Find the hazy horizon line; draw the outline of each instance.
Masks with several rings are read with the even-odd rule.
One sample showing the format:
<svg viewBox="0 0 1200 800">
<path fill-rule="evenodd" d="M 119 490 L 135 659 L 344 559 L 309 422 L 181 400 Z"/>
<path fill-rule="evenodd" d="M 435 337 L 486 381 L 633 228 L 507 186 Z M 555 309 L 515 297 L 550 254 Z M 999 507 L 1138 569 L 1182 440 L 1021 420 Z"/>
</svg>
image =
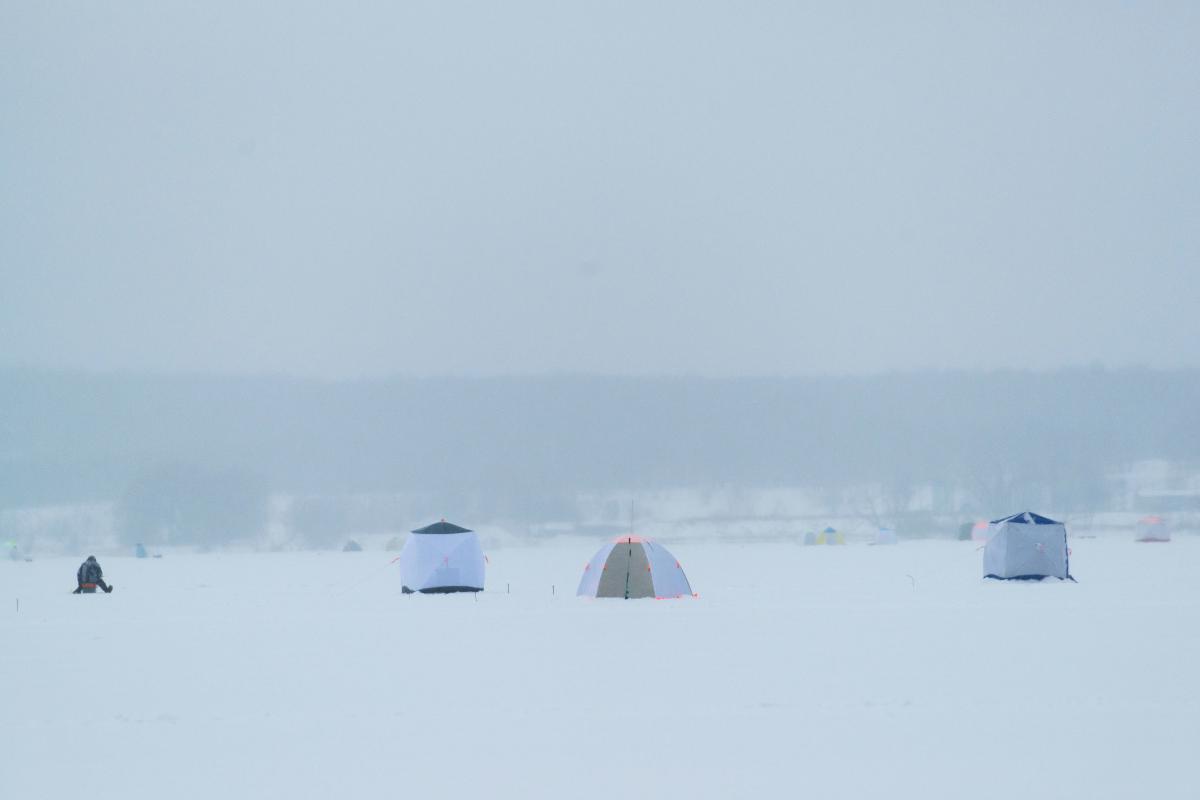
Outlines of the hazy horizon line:
<svg viewBox="0 0 1200 800">
<path fill-rule="evenodd" d="M 676 380 L 726 382 L 776 380 L 853 379 L 958 375 L 962 376 L 1150 373 L 1159 375 L 1200 373 L 1200 364 L 1191 366 L 1159 366 L 1141 363 L 1115 365 L 1096 362 L 1053 366 L 1010 367 L 910 367 L 885 370 L 855 371 L 806 371 L 765 373 L 719 374 L 691 371 L 645 371 L 621 372 L 556 370 L 489 372 L 395 372 L 334 376 L 278 370 L 251 371 L 184 368 L 176 369 L 132 367 L 124 368 L 46 365 L 24 363 L 0 362 L 0 372 L 99 378 L 144 378 L 182 380 L 267 380 L 291 382 L 333 384 L 387 383 L 413 381 L 476 381 L 524 379 Z"/>
</svg>

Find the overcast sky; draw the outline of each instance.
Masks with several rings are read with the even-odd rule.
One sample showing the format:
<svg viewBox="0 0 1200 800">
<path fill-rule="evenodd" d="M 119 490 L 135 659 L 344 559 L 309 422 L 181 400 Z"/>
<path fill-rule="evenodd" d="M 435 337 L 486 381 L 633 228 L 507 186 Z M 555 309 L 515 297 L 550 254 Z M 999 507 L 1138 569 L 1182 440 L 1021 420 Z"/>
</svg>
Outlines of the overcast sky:
<svg viewBox="0 0 1200 800">
<path fill-rule="evenodd" d="M 324 3 L 0 2 L 0 364 L 344 376 L 546 372 L 770 374 L 1086 364 L 1200 366 L 1200 3 L 757 3 L 452 2 Z"/>
</svg>

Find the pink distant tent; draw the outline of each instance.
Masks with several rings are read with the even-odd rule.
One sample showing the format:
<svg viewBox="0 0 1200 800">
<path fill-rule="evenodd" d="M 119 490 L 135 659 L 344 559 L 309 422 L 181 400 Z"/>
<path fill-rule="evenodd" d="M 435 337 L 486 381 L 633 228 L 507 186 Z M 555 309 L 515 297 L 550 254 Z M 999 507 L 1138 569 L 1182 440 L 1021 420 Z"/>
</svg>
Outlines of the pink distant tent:
<svg viewBox="0 0 1200 800">
<path fill-rule="evenodd" d="M 971 533 L 971 540 L 976 541 L 986 542 L 990 539 L 989 528 L 989 522 L 985 520 L 981 520 L 974 523 Z"/>
<path fill-rule="evenodd" d="M 1137 542 L 1170 542 L 1170 533 L 1164 518 L 1154 515 L 1141 518 L 1137 524 Z"/>
</svg>

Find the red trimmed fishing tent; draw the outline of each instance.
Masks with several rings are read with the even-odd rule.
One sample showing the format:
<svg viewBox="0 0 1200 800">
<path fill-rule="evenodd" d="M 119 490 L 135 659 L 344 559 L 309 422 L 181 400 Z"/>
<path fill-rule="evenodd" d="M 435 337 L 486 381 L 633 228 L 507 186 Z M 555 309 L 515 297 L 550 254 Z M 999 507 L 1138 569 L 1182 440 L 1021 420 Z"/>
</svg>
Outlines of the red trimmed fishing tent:
<svg viewBox="0 0 1200 800">
<path fill-rule="evenodd" d="M 1137 542 L 1170 542 L 1170 534 L 1165 518 L 1154 515 L 1141 518 L 1137 524 Z"/>
<path fill-rule="evenodd" d="M 600 548 L 586 566 L 576 596 L 591 597 L 607 597 L 628 599 L 645 598 L 665 599 L 695 596 L 684 572 L 675 557 L 662 546 L 640 536 L 624 535 Z"/>
</svg>

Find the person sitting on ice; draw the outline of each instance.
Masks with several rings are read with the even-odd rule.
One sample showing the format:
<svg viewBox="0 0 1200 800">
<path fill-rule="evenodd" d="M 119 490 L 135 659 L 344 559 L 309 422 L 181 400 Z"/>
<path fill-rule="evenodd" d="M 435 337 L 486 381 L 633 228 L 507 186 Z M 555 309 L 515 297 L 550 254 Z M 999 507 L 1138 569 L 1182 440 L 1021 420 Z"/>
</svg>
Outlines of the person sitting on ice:
<svg viewBox="0 0 1200 800">
<path fill-rule="evenodd" d="M 113 587 L 104 582 L 102 570 L 94 555 L 90 555 L 77 571 L 77 578 L 78 586 L 73 594 L 94 593 L 98 585 L 106 593 L 112 593 Z"/>
</svg>

